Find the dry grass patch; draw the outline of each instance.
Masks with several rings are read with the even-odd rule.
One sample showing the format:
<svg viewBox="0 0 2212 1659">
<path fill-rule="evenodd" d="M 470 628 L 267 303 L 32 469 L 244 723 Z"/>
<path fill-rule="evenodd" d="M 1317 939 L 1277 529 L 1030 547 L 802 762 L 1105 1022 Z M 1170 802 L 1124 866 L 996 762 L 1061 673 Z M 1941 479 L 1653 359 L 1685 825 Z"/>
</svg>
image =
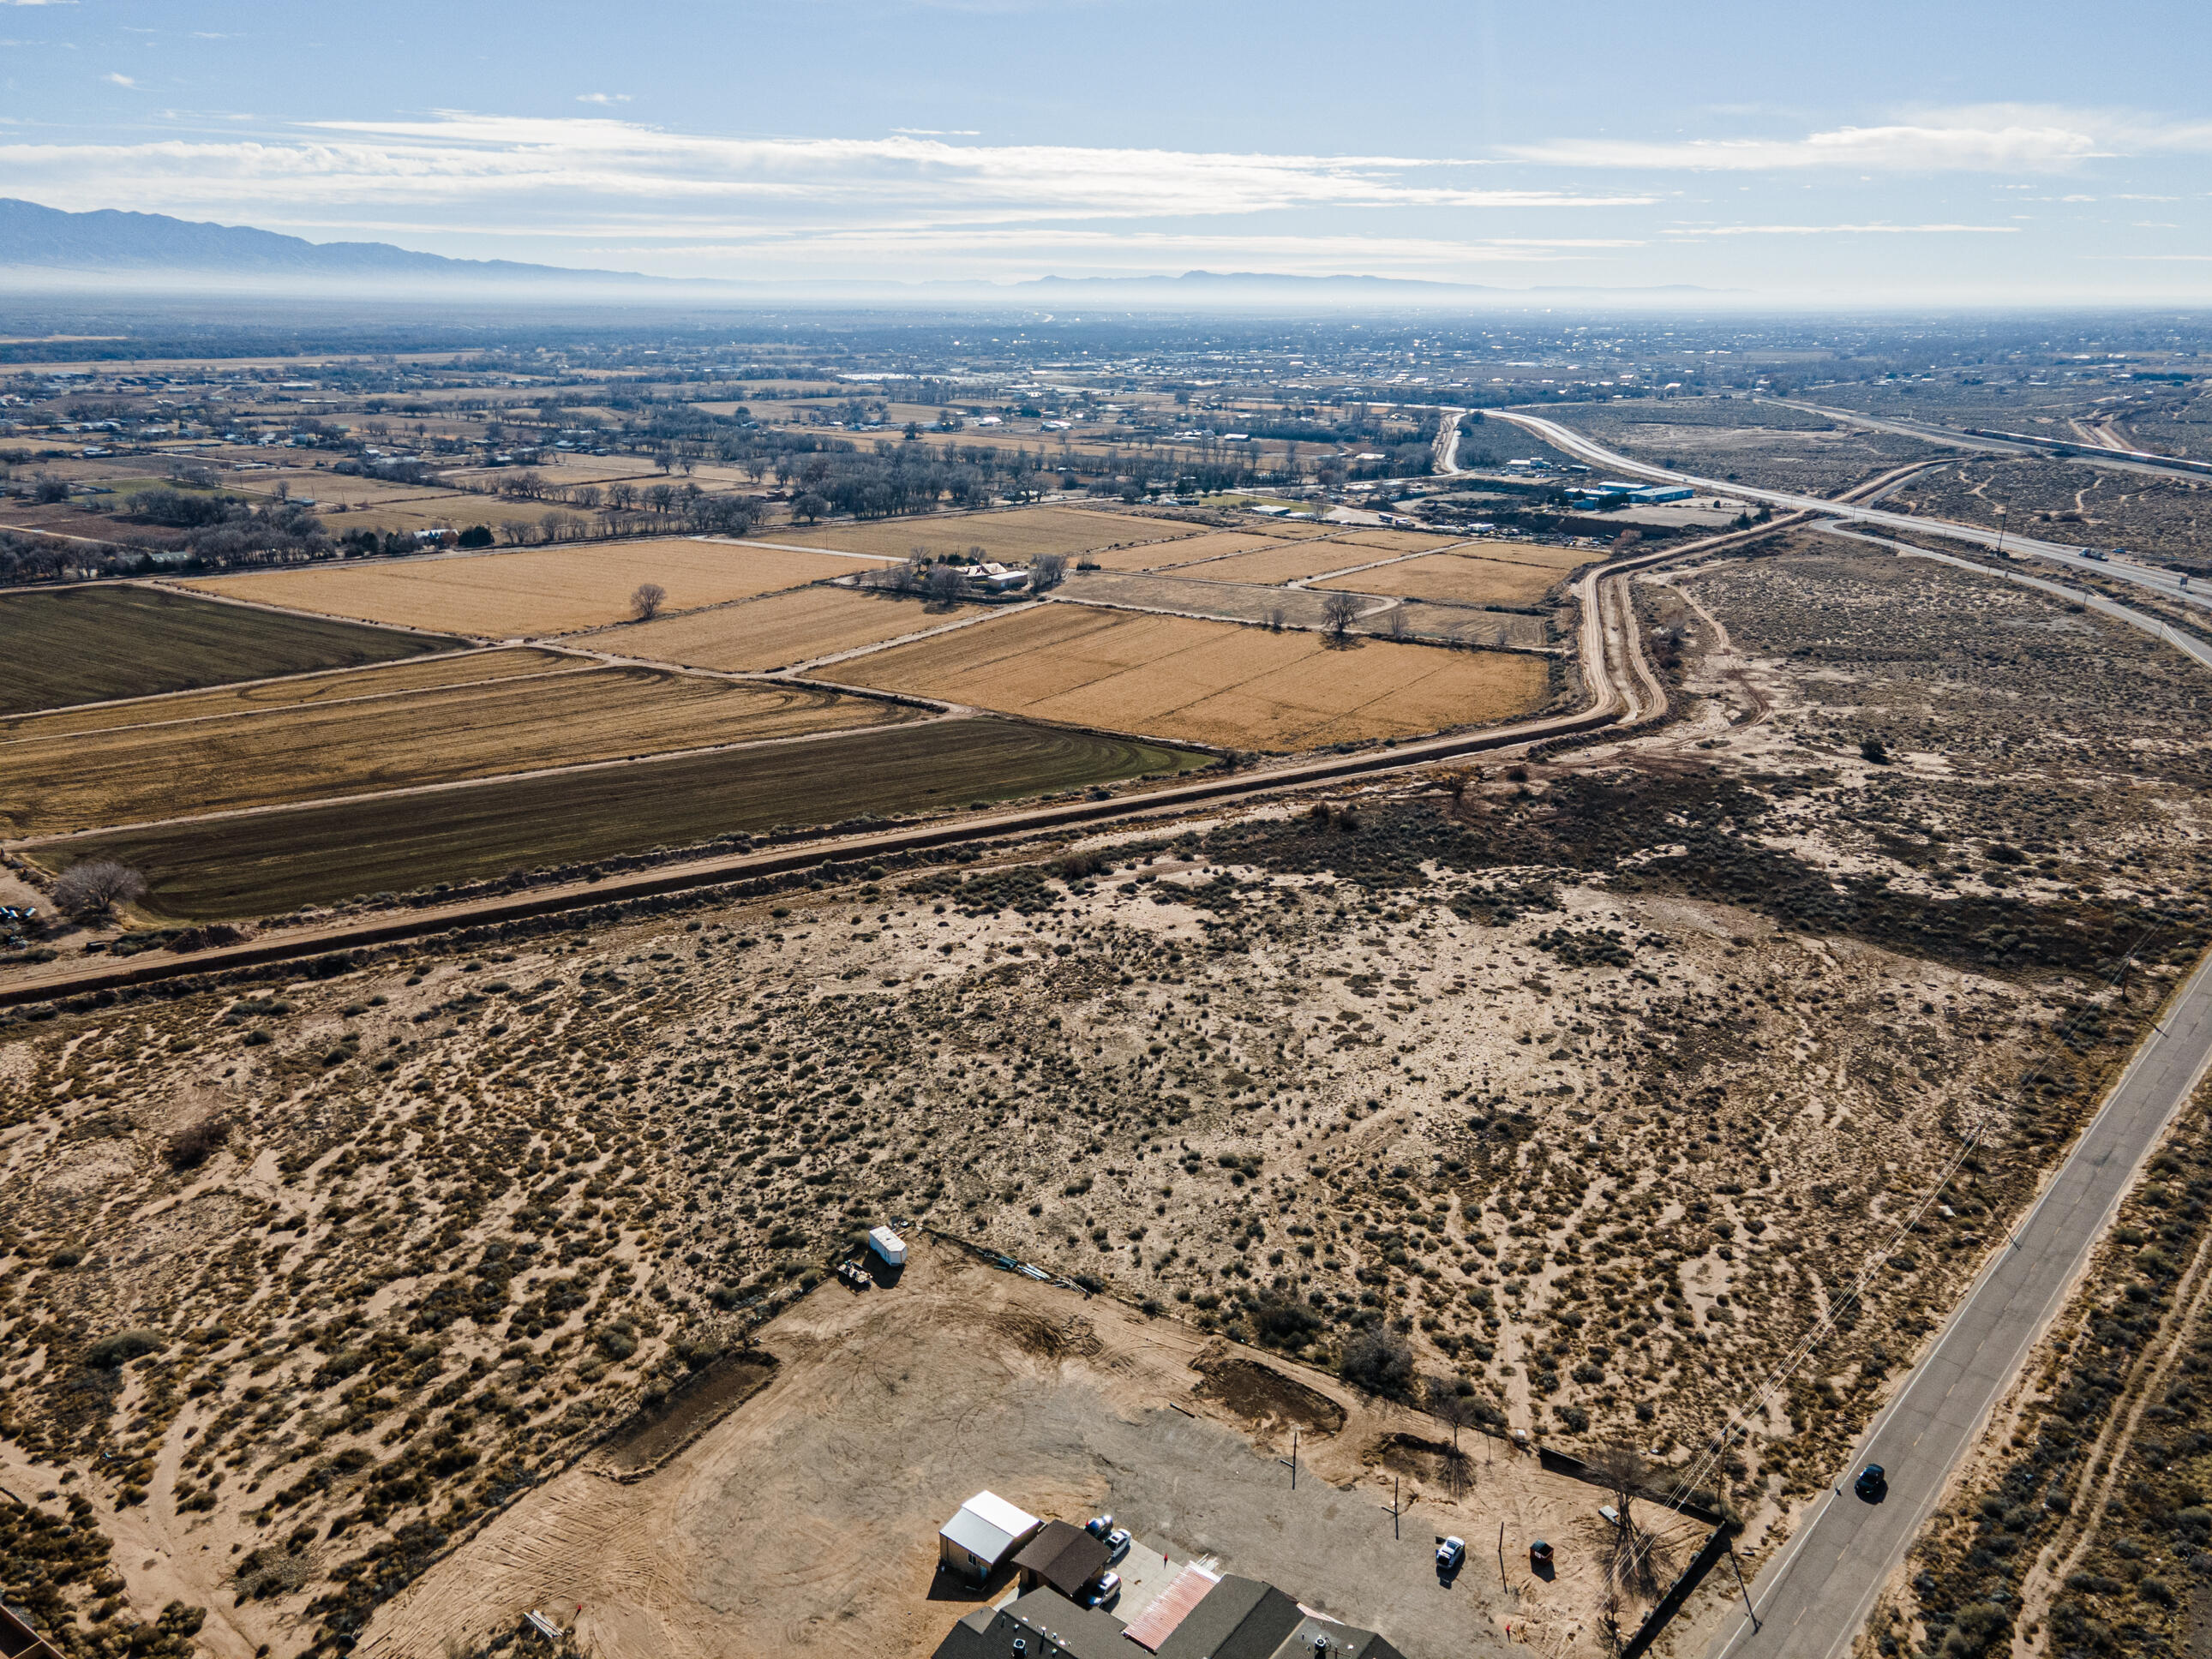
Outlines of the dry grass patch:
<svg viewBox="0 0 2212 1659">
<path fill-rule="evenodd" d="M 0 749 L 0 824 L 15 835 L 43 834 L 432 783 L 673 750 L 817 732 L 912 717 L 895 707 L 791 687 L 749 685 L 660 670 L 610 669 L 395 694 L 351 702 L 89 734 L 60 743 L 20 739 Z"/>
<path fill-rule="evenodd" d="M 1084 554 L 1080 562 L 1108 569 L 1131 570 L 1178 568 L 1282 545 L 1279 538 L 1245 532 L 1215 532 L 1166 543 L 1146 544 Z"/>
<path fill-rule="evenodd" d="M 1365 562 L 1382 556 L 1373 550 L 1349 546 L 1335 538 L 1286 545 L 1279 544 L 1212 562 L 1200 568 L 1176 573 L 1210 580 L 1273 586 Z"/>
<path fill-rule="evenodd" d="M 580 643 L 627 654 L 732 671 L 755 672 L 776 669 L 919 632 L 974 613 L 975 606 L 951 611 L 927 610 L 917 600 L 825 587 L 785 593 L 641 624 L 633 624 L 586 636 Z"/>
<path fill-rule="evenodd" d="M 1316 586 L 1401 597 L 1480 605 L 1499 604 L 1525 605 L 1535 602 L 1562 576 L 1559 570 L 1445 552 L 1334 578 Z"/>
<path fill-rule="evenodd" d="M 1373 557 L 1441 550 L 1465 538 L 1457 537 L 1387 529 L 1364 529 L 1349 532 L 1336 538 L 1355 549 L 1371 550 Z"/>
<path fill-rule="evenodd" d="M 1073 555 L 1092 550 L 1181 540 L 1200 535 L 1202 527 L 1178 522 L 1084 508 L 1047 507 L 901 520 L 776 532 L 780 542 L 900 558 L 919 546 L 936 556 L 981 546 L 988 557 L 1018 564 L 1043 552 Z"/>
<path fill-rule="evenodd" d="M 674 611 L 747 598 L 852 573 L 851 561 L 744 544 L 672 538 L 537 549 L 514 552 L 333 566 L 199 580 L 190 585 L 211 592 L 319 613 L 498 637 L 555 634 L 611 625 L 628 615 L 631 592 L 647 580 L 666 589 L 665 610 Z"/>
<path fill-rule="evenodd" d="M 1468 654 L 1375 641 L 1338 651 L 1311 633 L 1285 633 L 1182 617 L 1135 615 L 1054 605 L 884 652 L 841 668 L 841 678 L 859 684 L 907 691 L 1030 716 L 1225 746 L 1291 750 L 1341 741 L 1397 737 L 1515 717 L 1540 702 L 1547 685 L 1547 665 L 1531 658 Z"/>
</svg>

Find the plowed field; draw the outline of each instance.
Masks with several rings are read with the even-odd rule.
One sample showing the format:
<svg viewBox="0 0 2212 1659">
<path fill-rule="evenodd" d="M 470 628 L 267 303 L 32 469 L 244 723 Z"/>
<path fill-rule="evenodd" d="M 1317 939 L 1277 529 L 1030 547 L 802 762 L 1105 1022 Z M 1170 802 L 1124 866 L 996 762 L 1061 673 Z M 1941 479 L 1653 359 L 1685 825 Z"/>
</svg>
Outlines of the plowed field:
<svg viewBox="0 0 2212 1659">
<path fill-rule="evenodd" d="M 191 585 L 212 592 L 307 611 L 500 638 L 548 635 L 608 626 L 629 614 L 630 594 L 642 583 L 655 582 L 666 591 L 665 610 L 676 611 L 798 586 L 853 572 L 852 561 L 743 544 L 672 539 L 609 543 L 200 579 Z"/>
<path fill-rule="evenodd" d="M 184 723 L 144 726 L 49 740 L 18 732 L 0 748 L 0 828 L 15 836 L 46 834 L 453 781 L 679 749 L 784 737 L 910 719 L 909 710 L 792 687 L 749 685 L 647 669 L 603 669 Z"/>
<path fill-rule="evenodd" d="M 1213 581 L 1273 586 L 1364 563 L 1388 555 L 1330 539 L 1272 546 L 1176 573 Z"/>
<path fill-rule="evenodd" d="M 1103 568 L 1135 570 L 1179 568 L 1283 545 L 1280 538 L 1241 532 L 1215 532 L 1170 542 L 1082 554 L 1079 562 Z"/>
<path fill-rule="evenodd" d="M 840 679 L 1066 722 L 1229 746 L 1285 750 L 1340 741 L 1402 736 L 1516 717 L 1542 700 L 1548 678 L 1545 663 L 1524 657 L 1467 653 L 1374 641 L 1334 649 L 1321 636 L 1170 617 L 1133 615 L 1052 605 L 841 665 Z"/>
</svg>

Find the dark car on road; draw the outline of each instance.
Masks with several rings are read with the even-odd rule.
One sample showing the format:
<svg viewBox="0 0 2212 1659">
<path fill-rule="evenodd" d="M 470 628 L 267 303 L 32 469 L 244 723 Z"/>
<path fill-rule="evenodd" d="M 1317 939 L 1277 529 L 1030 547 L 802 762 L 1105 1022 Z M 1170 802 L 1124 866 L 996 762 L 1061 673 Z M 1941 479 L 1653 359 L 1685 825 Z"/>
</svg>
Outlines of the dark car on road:
<svg viewBox="0 0 2212 1659">
<path fill-rule="evenodd" d="M 1855 1491 L 1861 1498 L 1870 1502 L 1878 1500 L 1886 1489 L 1886 1472 L 1882 1465 L 1870 1463 L 1863 1468 L 1855 1482 Z"/>
</svg>

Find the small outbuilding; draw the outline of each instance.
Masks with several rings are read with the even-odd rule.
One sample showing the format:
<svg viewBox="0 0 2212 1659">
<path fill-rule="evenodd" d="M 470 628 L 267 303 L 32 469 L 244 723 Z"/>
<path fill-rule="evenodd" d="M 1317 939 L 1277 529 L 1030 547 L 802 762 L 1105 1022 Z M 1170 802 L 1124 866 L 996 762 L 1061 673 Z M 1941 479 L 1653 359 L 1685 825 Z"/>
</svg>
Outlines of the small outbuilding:
<svg viewBox="0 0 2212 1659">
<path fill-rule="evenodd" d="M 985 1583 L 1005 1562 L 1038 1533 L 1043 1522 L 988 1490 L 971 1497 L 940 1531 L 940 1569 L 978 1585 Z"/>
<path fill-rule="evenodd" d="M 868 1245 L 888 1264 L 895 1267 L 902 1266 L 906 1261 L 907 1249 L 902 1237 L 887 1227 L 878 1226 L 871 1230 L 868 1235 Z"/>
<path fill-rule="evenodd" d="M 1048 1587 L 1073 1601 L 1107 1567 L 1111 1555 L 1107 1545 L 1084 1528 L 1057 1519 L 1048 1523 L 1014 1557 L 1022 1591 Z"/>
</svg>

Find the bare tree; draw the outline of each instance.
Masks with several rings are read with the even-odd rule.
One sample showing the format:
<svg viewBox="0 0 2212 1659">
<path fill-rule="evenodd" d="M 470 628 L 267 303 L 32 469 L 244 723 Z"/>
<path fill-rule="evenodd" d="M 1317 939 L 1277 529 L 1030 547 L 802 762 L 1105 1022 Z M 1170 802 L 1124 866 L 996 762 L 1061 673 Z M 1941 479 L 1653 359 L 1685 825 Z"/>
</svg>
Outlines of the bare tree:
<svg viewBox="0 0 2212 1659">
<path fill-rule="evenodd" d="M 1323 615 L 1327 630 L 1332 639 L 1340 644 L 1347 640 L 1352 623 L 1359 616 L 1360 602 L 1358 597 L 1349 592 L 1336 591 L 1329 593 L 1324 602 Z"/>
<path fill-rule="evenodd" d="M 137 871 L 112 860 L 94 860 L 73 866 L 58 879 L 52 891 L 52 901 L 59 911 L 79 921 L 90 921 L 106 919 L 118 903 L 134 902 L 147 892 L 147 883 Z"/>
<path fill-rule="evenodd" d="M 930 604 L 947 606 L 956 604 L 967 592 L 967 579 L 957 567 L 937 563 L 930 567 L 924 579 L 925 593 Z"/>
<path fill-rule="evenodd" d="M 1386 628 L 1390 638 L 1395 641 L 1403 641 L 1407 638 L 1409 630 L 1407 616 L 1404 605 L 1401 604 L 1390 610 L 1386 617 Z"/>
<path fill-rule="evenodd" d="M 1028 565 L 1031 591 L 1043 592 L 1059 586 L 1064 579 L 1067 562 L 1064 556 L 1054 553 L 1043 553 L 1032 557 Z"/>
<path fill-rule="evenodd" d="M 657 616 L 666 600 L 666 592 L 660 585 L 648 581 L 639 586 L 631 595 L 630 605 L 634 617 L 640 622 L 648 622 Z"/>
<path fill-rule="evenodd" d="M 1623 1444 L 1602 1448 L 1589 1460 L 1589 1467 L 1612 1493 L 1617 1516 L 1605 1565 L 1608 1591 L 1623 1599 L 1656 1600 L 1674 1577 L 1677 1565 L 1673 1540 L 1668 1536 L 1644 1529 L 1637 1518 L 1634 1507 L 1657 1471 L 1633 1447 Z"/>
</svg>

